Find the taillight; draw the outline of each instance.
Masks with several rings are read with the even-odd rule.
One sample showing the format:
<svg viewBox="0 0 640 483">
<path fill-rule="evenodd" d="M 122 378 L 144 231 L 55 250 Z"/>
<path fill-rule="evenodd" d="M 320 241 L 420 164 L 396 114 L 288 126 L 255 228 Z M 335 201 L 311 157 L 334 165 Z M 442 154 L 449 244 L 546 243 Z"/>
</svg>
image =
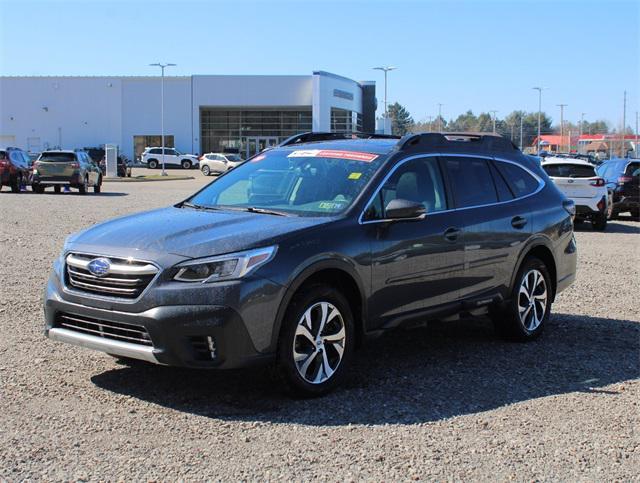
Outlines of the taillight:
<svg viewBox="0 0 640 483">
<path fill-rule="evenodd" d="M 76 169 L 80 168 L 80 166 L 78 162 L 73 162 L 69 165 L 73 168 Z"/>
<path fill-rule="evenodd" d="M 596 178 L 591 180 L 590 185 L 593 186 L 597 187 L 601 187 L 605 185 L 605 182 L 603 178 Z"/>
<path fill-rule="evenodd" d="M 0 167 L 5 168 L 9 167 L 9 161 L 5 160 L 0 160 Z"/>
<path fill-rule="evenodd" d="M 620 184 L 624 184 L 624 183 L 632 181 L 633 178 L 629 176 L 623 176 L 618 178 L 618 183 Z"/>
<path fill-rule="evenodd" d="M 604 211 L 605 206 L 605 202 L 604 198 L 597 203 L 597 207 L 601 212 Z"/>
</svg>

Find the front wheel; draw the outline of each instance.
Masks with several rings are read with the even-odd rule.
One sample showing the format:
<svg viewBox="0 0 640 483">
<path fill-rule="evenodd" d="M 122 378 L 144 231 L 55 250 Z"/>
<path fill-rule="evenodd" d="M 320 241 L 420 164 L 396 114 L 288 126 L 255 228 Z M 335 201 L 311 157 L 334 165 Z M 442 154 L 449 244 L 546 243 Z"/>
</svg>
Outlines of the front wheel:
<svg viewBox="0 0 640 483">
<path fill-rule="evenodd" d="M 347 369 L 353 352 L 355 335 L 355 328 L 352 312 L 348 302 L 342 294 L 330 286 L 322 284 L 309 286 L 294 296 L 287 311 L 278 343 L 276 367 L 277 373 L 286 389 L 294 396 L 303 397 L 313 397 L 325 394 L 333 389 L 340 381 Z"/>
<path fill-rule="evenodd" d="M 607 222 L 607 216 L 604 214 L 599 214 L 601 215 L 597 215 L 591 220 L 592 226 L 592 228 L 597 231 L 604 231 L 606 230 Z"/>
<path fill-rule="evenodd" d="M 96 185 L 95 184 L 94 189 L 93 187 L 94 193 L 100 193 L 101 191 L 101 187 L 102 179 L 100 176 Z"/>
<path fill-rule="evenodd" d="M 181 167 L 186 170 L 191 169 L 192 165 L 191 161 L 185 159 L 181 161 Z"/>
<path fill-rule="evenodd" d="M 32 183 L 32 191 L 38 194 L 40 194 L 44 193 L 45 188 L 38 183 L 34 183 L 33 185 Z"/>
<path fill-rule="evenodd" d="M 508 339 L 520 341 L 528 341 L 537 338 L 542 332 L 549 318 L 553 294 L 548 270 L 545 264 L 538 258 L 530 257 L 521 265 L 509 300 L 504 306 L 491 310 L 491 317 L 498 333 Z"/>
</svg>

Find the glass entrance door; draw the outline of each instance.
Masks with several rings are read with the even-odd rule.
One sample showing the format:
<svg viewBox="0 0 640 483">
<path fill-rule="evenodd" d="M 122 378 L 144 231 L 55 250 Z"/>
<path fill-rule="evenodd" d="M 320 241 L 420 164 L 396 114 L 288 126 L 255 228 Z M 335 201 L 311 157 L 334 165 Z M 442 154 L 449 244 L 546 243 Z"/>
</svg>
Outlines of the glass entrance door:
<svg viewBox="0 0 640 483">
<path fill-rule="evenodd" d="M 246 159 L 260 152 L 269 147 L 275 147 L 278 143 L 278 137 L 248 137 L 246 143 Z"/>
</svg>

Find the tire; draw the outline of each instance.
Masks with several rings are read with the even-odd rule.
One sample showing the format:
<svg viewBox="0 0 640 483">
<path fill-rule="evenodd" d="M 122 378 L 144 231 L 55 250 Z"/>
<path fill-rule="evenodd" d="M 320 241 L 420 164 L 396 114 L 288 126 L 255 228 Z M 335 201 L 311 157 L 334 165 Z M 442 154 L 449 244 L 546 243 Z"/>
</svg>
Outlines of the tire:
<svg viewBox="0 0 640 483">
<path fill-rule="evenodd" d="M 186 170 L 191 169 L 192 165 L 192 163 L 190 160 L 186 160 L 186 159 L 181 161 L 181 167 Z"/>
<path fill-rule="evenodd" d="M 604 231 L 606 230 L 607 222 L 607 216 L 604 214 L 598 214 L 591 220 L 592 228 L 597 231 Z"/>
<path fill-rule="evenodd" d="M 11 184 L 11 192 L 14 193 L 19 193 L 22 184 L 22 180 L 21 176 L 16 176 L 16 177 Z"/>
<path fill-rule="evenodd" d="M 544 263 L 536 257 L 528 257 L 523 262 L 518 272 L 509 300 L 500 307 L 492 309 L 490 315 L 498 334 L 507 339 L 516 341 L 525 342 L 533 340 L 540 336 L 550 316 L 553 293 L 548 270 Z M 534 285 L 533 295 L 537 298 L 532 305 L 530 285 Z"/>
<path fill-rule="evenodd" d="M 88 191 L 88 179 L 85 177 L 82 185 L 79 186 L 79 193 L 83 195 L 85 195 Z"/>
<path fill-rule="evenodd" d="M 155 159 L 150 159 L 147 164 L 148 168 L 151 169 L 157 169 L 159 165 L 157 160 Z"/>
<path fill-rule="evenodd" d="M 44 193 L 45 188 L 38 183 L 34 183 L 36 184 L 32 184 L 32 191 L 38 194 L 40 194 Z"/>
<path fill-rule="evenodd" d="M 211 171 L 208 165 L 204 165 L 201 167 L 201 171 L 204 176 L 209 176 L 211 173 Z"/>
<path fill-rule="evenodd" d="M 324 284 L 316 284 L 302 289 L 292 299 L 287 310 L 279 337 L 276 361 L 276 373 L 285 389 L 294 397 L 315 397 L 323 395 L 334 389 L 340 382 L 347 370 L 352 356 L 355 344 L 355 327 L 352 312 L 348 302 L 342 294 L 332 287 Z M 325 329 L 319 330 L 323 324 Z"/>
<path fill-rule="evenodd" d="M 630 210 L 631 215 L 635 222 L 636 221 L 640 221 L 640 209 L 632 209 L 634 210 Z"/>
<path fill-rule="evenodd" d="M 61 186 L 59 185 L 55 185 L 54 188 L 54 192 L 57 194 L 61 193 Z"/>
<path fill-rule="evenodd" d="M 93 188 L 94 193 L 99 194 L 101 191 L 102 177 L 99 177 L 97 183 Z"/>
</svg>

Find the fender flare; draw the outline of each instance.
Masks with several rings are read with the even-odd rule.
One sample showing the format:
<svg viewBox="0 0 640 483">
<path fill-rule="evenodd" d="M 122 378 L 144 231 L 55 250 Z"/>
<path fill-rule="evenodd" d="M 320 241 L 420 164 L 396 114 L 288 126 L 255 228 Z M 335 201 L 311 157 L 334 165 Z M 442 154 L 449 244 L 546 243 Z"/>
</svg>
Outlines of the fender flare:
<svg viewBox="0 0 640 483">
<path fill-rule="evenodd" d="M 283 321 L 291 300 L 300 287 L 311 277 L 315 274 L 323 270 L 332 269 L 340 270 L 348 274 L 355 282 L 360 293 L 362 312 L 363 325 L 362 329 L 364 330 L 364 320 L 366 320 L 366 301 L 364 285 L 358 274 L 352 261 L 345 257 L 337 254 L 330 254 L 329 258 L 324 254 L 307 261 L 305 264 L 297 268 L 292 275 L 287 283 L 287 288 L 280 302 L 276 315 L 270 344 L 272 351 L 276 350 L 279 337 Z"/>
<path fill-rule="evenodd" d="M 553 281 L 554 287 L 554 292 L 557 285 L 557 262 L 553 247 L 552 241 L 546 236 L 541 234 L 538 234 L 531 237 L 525 244 L 518 255 L 518 258 L 515 265 L 516 269 L 512 273 L 509 286 L 509 294 L 512 291 L 517 275 L 524 260 L 533 249 L 539 246 L 543 246 L 549 250 L 552 256 L 554 263 L 556 266 L 556 280 Z"/>
</svg>

